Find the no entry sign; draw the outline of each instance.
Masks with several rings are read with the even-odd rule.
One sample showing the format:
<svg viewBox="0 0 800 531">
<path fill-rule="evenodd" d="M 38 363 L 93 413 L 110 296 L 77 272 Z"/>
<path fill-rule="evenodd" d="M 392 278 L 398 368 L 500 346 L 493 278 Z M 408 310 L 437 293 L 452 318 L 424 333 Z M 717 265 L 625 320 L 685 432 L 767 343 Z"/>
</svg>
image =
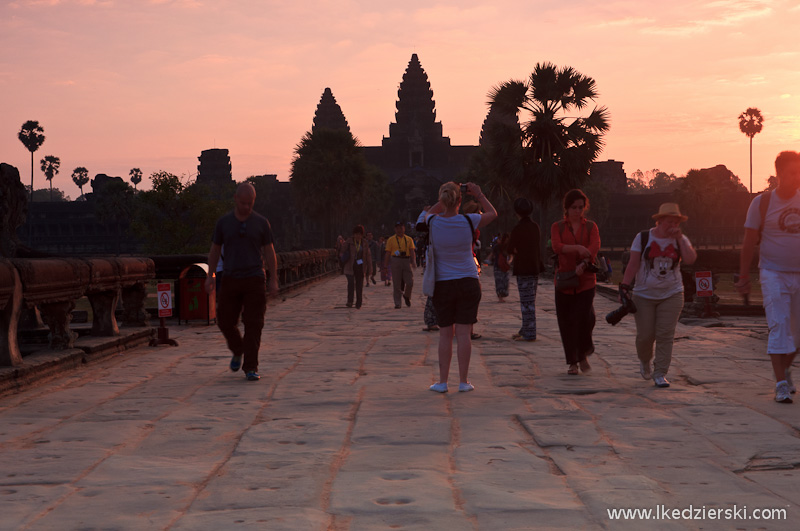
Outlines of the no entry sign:
<svg viewBox="0 0 800 531">
<path fill-rule="evenodd" d="M 696 290 L 696 296 L 701 297 L 711 297 L 713 293 L 712 272 L 708 271 L 695 272 Z"/>
<path fill-rule="evenodd" d="M 171 285 L 168 283 L 157 283 L 158 309 L 158 317 L 172 317 L 172 304 Z"/>
</svg>

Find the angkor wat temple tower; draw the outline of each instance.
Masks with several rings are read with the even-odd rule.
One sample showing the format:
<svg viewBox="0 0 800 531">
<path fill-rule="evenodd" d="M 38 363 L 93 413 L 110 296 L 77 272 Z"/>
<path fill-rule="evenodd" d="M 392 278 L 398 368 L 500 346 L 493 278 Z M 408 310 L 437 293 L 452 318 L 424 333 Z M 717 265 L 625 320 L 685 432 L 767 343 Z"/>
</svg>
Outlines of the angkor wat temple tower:
<svg viewBox="0 0 800 531">
<path fill-rule="evenodd" d="M 395 191 L 395 203 L 393 209 L 400 218 L 407 221 L 414 221 L 424 205 L 436 202 L 439 186 L 445 182 L 456 179 L 460 172 L 465 171 L 471 157 L 478 146 L 451 146 L 449 137 L 443 136 L 442 123 L 436 121 L 435 101 L 428 77 L 421 65 L 417 54 L 413 54 L 400 84 L 395 116 L 396 122 L 389 125 L 389 137 L 383 137 L 381 146 L 364 147 L 367 160 L 384 171 Z"/>
<path fill-rule="evenodd" d="M 321 128 L 326 129 L 351 131 L 346 119 L 330 88 L 325 88 L 317 108 L 313 122 L 312 132 Z"/>
</svg>

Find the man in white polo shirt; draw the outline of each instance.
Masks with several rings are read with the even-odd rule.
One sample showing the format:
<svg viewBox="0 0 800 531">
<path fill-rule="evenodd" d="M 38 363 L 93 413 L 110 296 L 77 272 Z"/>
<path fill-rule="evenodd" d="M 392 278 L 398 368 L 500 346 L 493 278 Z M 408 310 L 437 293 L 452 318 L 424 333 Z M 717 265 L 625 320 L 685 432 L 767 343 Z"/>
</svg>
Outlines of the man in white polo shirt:
<svg viewBox="0 0 800 531">
<path fill-rule="evenodd" d="M 743 295 L 750 292 L 750 268 L 760 236 L 759 260 L 760 280 L 764 306 L 769 329 L 767 352 L 770 356 L 776 380 L 775 401 L 785 403 L 792 403 L 791 394 L 796 392 L 791 376 L 792 363 L 800 347 L 800 191 L 800 154 L 792 151 L 784 151 L 777 156 L 775 163 L 778 185 L 775 190 L 765 192 L 754 198 L 748 210 L 740 260 L 740 275 L 736 286 Z"/>
</svg>

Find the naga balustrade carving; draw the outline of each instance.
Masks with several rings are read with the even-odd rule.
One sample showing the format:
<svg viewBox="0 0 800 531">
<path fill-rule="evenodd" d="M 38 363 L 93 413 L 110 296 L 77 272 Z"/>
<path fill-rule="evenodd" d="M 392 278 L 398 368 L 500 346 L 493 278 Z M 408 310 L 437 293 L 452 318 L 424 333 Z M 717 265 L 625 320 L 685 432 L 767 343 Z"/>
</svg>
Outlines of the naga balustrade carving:
<svg viewBox="0 0 800 531">
<path fill-rule="evenodd" d="M 0 260 L 0 366 L 17 366 L 22 364 L 22 356 L 19 349 L 18 330 L 20 314 L 25 309 L 38 308 L 49 331 L 49 347 L 56 350 L 73 348 L 77 335 L 70 327 L 72 312 L 78 299 L 86 295 L 92 307 L 93 319 L 91 334 L 97 336 L 115 336 L 120 334 L 115 314 L 121 292 L 124 306 L 123 321 L 127 326 L 147 326 L 145 309 L 146 283 L 155 276 L 154 262 L 145 258 L 50 258 L 36 259 L 14 258 Z"/>
<path fill-rule="evenodd" d="M 25 309 L 37 308 L 49 330 L 49 348 L 54 349 L 74 348 L 76 333 L 71 328 L 72 311 L 77 300 L 84 296 L 89 300 L 93 315 L 91 336 L 119 336 L 116 308 L 121 300 L 122 304 L 121 321 L 124 326 L 148 327 L 146 306 L 147 284 L 152 279 L 170 280 L 179 278 L 180 271 L 194 263 L 207 261 L 205 255 L 183 255 L 164 257 L 20 258 L 0 259 L 0 366 L 18 366 L 22 364 L 18 335 L 20 317 Z M 283 293 L 339 272 L 338 259 L 333 249 L 277 253 L 279 285 Z"/>
</svg>

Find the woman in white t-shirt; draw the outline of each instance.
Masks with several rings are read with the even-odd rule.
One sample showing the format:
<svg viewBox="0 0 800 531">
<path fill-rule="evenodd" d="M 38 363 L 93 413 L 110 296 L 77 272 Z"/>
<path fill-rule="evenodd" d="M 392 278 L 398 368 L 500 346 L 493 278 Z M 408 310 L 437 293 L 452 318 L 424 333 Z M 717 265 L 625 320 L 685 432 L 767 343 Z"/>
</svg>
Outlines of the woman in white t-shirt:
<svg viewBox="0 0 800 531">
<path fill-rule="evenodd" d="M 478 185 L 470 183 L 460 186 L 452 181 L 442 185 L 439 190 L 439 200 L 428 212 L 425 219 L 429 226 L 429 244 L 434 250 L 435 285 L 433 299 L 439 327 L 439 381 L 431 386 L 429 390 L 442 393 L 447 392 L 447 383 L 452 356 L 452 346 L 454 334 L 457 341 L 457 354 L 459 366 L 459 392 L 473 391 L 474 387 L 468 380 L 468 372 L 471 354 L 471 327 L 477 320 L 477 311 L 481 296 L 481 288 L 472 248 L 474 231 L 497 218 L 497 213 Z M 480 202 L 484 214 L 459 214 L 462 197 L 462 188 Z"/>
<path fill-rule="evenodd" d="M 635 316 L 637 330 L 636 341 L 637 354 L 640 362 L 640 373 L 645 380 L 652 378 L 657 387 L 670 387 L 666 377 L 671 361 L 675 329 L 684 304 L 684 289 L 680 269 L 681 261 L 691 266 L 698 256 L 689 239 L 681 232 L 680 223 L 689 219 L 680 213 L 679 206 L 675 203 L 660 204 L 659 212 L 651 217 L 657 222 L 655 227 L 636 235 L 631 246 L 630 258 L 621 286 L 622 290 L 629 290 L 634 278 L 633 301 L 637 309 Z M 655 345 L 655 358 L 653 363 Z"/>
</svg>

